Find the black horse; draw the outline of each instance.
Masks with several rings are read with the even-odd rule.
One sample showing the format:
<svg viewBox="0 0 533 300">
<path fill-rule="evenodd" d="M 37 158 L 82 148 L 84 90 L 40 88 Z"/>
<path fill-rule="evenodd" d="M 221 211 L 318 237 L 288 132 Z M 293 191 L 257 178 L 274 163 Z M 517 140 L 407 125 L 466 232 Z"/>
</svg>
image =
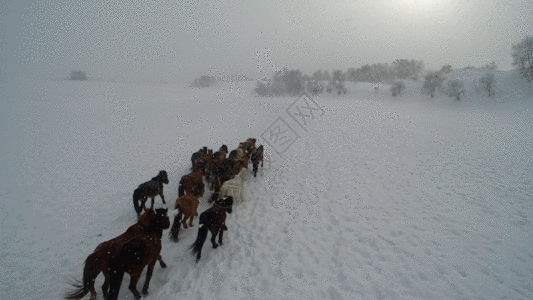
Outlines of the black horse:
<svg viewBox="0 0 533 300">
<path fill-rule="evenodd" d="M 145 283 L 142 290 L 142 295 L 147 295 L 150 282 L 155 264 L 160 256 L 161 247 L 161 241 L 163 230 L 170 228 L 170 221 L 167 213 L 169 209 L 156 209 L 157 218 L 154 226 L 147 228 L 143 234 L 125 243 L 120 249 L 115 257 L 109 262 L 110 284 L 109 294 L 106 300 L 117 300 L 124 275 L 124 273 L 129 273 L 131 278 L 129 288 L 134 295 L 135 299 L 141 299 L 141 295 L 137 289 L 137 283 L 145 266 L 148 266 Z"/>
<path fill-rule="evenodd" d="M 191 245 L 192 253 L 197 255 L 196 262 L 200 261 L 201 255 L 201 251 L 207 237 L 208 229 L 212 235 L 211 241 L 214 249 L 219 246 L 215 240 L 218 233 L 219 235 L 219 244 L 222 245 L 223 232 L 228 229 L 225 224 L 226 217 L 226 213 L 232 213 L 233 197 L 229 196 L 224 199 L 221 199 L 215 202 L 212 207 L 200 214 L 199 221 L 200 226 L 197 238 L 193 245 Z"/>
<path fill-rule="evenodd" d="M 262 168 L 264 163 L 263 150 L 263 145 L 258 146 L 260 147 L 254 149 L 251 154 L 251 158 L 253 166 L 253 172 L 255 178 L 258 170 L 259 162 L 261 162 L 261 166 Z"/>
<path fill-rule="evenodd" d="M 152 178 L 151 180 L 140 185 L 138 187 L 134 192 L 133 197 L 134 210 L 137 212 L 138 218 L 145 207 L 145 204 L 148 198 L 151 198 L 151 209 L 153 209 L 155 196 L 159 195 L 161 197 L 163 204 L 166 204 L 163 193 L 163 184 L 168 184 L 169 182 L 167 172 L 162 169 L 157 176 Z M 139 206 L 139 201 L 142 203 Z"/>
</svg>

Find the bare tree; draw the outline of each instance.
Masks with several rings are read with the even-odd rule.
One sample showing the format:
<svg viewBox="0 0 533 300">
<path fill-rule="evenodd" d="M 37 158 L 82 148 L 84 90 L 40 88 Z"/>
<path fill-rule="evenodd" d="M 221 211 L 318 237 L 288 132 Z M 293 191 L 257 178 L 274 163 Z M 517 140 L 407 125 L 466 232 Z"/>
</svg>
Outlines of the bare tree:
<svg viewBox="0 0 533 300">
<path fill-rule="evenodd" d="M 460 98 L 460 95 L 465 93 L 464 84 L 462 81 L 458 80 L 451 80 L 447 82 L 447 87 L 445 91 L 446 95 L 450 97 L 455 97 L 459 102 Z"/>
<path fill-rule="evenodd" d="M 423 89 L 430 93 L 432 99 L 434 96 L 435 92 L 437 88 L 441 86 L 444 79 L 440 73 L 441 72 L 430 72 L 424 77 L 425 81 L 424 82 Z"/>
<path fill-rule="evenodd" d="M 533 80 L 533 36 L 526 36 L 521 42 L 513 46 L 512 56 L 513 60 L 513 65 L 519 67 L 520 71 L 524 77 L 531 83 Z"/>
<path fill-rule="evenodd" d="M 405 89 L 405 84 L 401 81 L 397 81 L 392 85 L 391 89 L 392 95 L 393 96 L 401 95 Z"/>
<path fill-rule="evenodd" d="M 488 72 L 484 74 L 481 78 L 481 81 L 483 85 L 483 88 L 488 92 L 488 96 L 494 95 L 494 93 L 495 79 L 494 74 L 489 71 Z"/>
</svg>

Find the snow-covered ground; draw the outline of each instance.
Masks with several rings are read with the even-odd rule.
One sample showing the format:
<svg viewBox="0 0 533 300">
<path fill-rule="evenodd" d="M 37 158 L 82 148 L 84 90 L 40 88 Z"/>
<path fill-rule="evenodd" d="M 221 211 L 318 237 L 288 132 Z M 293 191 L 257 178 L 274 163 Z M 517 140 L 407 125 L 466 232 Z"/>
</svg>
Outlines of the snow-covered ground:
<svg viewBox="0 0 533 300">
<path fill-rule="evenodd" d="M 489 99 L 482 91 L 476 93 L 471 82 L 482 75 L 478 70 L 458 71 L 449 76 L 464 79 L 468 92 L 460 102 L 439 94 L 433 99 L 420 94 L 421 83 L 408 83 L 405 96 L 393 98 L 385 85 L 376 94 L 371 84 L 348 85 L 348 95 L 324 94 L 315 99 L 325 111 L 305 132 L 285 111 L 296 97 L 259 98 L 253 95 L 254 82 L 220 83 L 204 90 L 168 84 L 142 84 L 60 81 L 28 81 L 3 109 L 0 156 L 1 238 L 1 299 L 59 299 L 68 288 L 70 277 L 81 278 L 84 260 L 98 244 L 119 235 L 137 220 L 131 201 L 133 190 L 165 168 L 171 180 L 163 192 L 172 208 L 177 195 L 179 178 L 188 172 L 191 154 L 204 145 L 217 150 L 224 142 L 232 150 L 248 137 L 258 137 L 258 143 L 267 144 L 260 136 L 280 116 L 301 136 L 280 158 L 269 146 L 263 174 L 246 182 L 246 202 L 237 205 L 228 219 L 224 246 L 212 249 L 207 241 L 199 264 L 186 249 L 195 240 L 198 226 L 182 231 L 179 243 L 172 243 L 164 233 L 162 256 L 170 266 L 165 270 L 156 265 L 148 299 L 533 299 L 533 241 L 531 236 L 533 212 L 533 164 L 531 153 L 533 142 L 533 98 L 521 81 L 512 78 L 510 72 L 499 72 L 496 95 Z M 119 299 L 132 299 L 126 275 Z M 103 276 L 95 281 L 100 299 Z M 198 211 L 209 208 L 205 201 Z"/>
</svg>

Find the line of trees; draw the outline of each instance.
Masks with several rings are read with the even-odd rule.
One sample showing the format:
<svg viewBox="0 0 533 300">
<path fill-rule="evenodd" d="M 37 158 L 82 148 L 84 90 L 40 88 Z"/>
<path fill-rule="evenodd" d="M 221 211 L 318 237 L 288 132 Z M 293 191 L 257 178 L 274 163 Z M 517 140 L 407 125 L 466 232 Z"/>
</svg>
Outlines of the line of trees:
<svg viewBox="0 0 533 300">
<path fill-rule="evenodd" d="M 399 59 L 390 64 L 386 63 L 368 64 L 358 68 L 350 68 L 345 72 L 339 70 L 335 70 L 331 73 L 327 70 L 318 70 L 310 75 L 304 74 L 299 70 L 290 70 L 286 68 L 275 73 L 271 79 L 264 78 L 258 81 L 255 91 L 260 95 L 265 96 L 274 96 L 288 94 L 297 94 L 305 90 L 311 93 L 316 94 L 323 92 L 324 88 L 329 93 L 335 92 L 339 94 L 346 94 L 347 90 L 345 86 L 346 81 L 359 82 L 392 82 L 396 79 L 405 79 L 418 80 L 419 77 L 424 67 L 423 61 L 403 59 Z"/>
</svg>

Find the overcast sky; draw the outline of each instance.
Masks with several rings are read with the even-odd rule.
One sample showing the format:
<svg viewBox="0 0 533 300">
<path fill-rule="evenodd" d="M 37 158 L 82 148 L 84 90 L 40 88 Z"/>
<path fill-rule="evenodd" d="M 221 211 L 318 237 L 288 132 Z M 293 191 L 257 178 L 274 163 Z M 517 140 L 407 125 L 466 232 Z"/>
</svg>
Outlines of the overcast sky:
<svg viewBox="0 0 533 300">
<path fill-rule="evenodd" d="M 160 80 L 173 80 L 196 77 L 214 69 L 224 73 L 254 75 L 269 75 L 275 67 L 284 66 L 301 69 L 305 74 L 320 69 L 345 69 L 375 63 L 389 63 L 398 58 L 424 60 L 426 68 L 439 68 L 444 64 L 450 64 L 454 67 L 482 66 L 493 61 L 503 70 L 511 69 L 511 46 L 527 35 L 533 33 L 533 5 L 531 0 L 366 0 L 358 1 L 338 0 L 252 0 L 248 1 L 184 0 L 49 0 L 45 1 L 6 0 L 0 10 L 9 12 L 2 16 L 4 38 L 2 64 L 22 75 L 33 73 L 67 76 L 71 70 L 85 70 L 90 76 L 117 77 L 140 76 Z"/>
</svg>

